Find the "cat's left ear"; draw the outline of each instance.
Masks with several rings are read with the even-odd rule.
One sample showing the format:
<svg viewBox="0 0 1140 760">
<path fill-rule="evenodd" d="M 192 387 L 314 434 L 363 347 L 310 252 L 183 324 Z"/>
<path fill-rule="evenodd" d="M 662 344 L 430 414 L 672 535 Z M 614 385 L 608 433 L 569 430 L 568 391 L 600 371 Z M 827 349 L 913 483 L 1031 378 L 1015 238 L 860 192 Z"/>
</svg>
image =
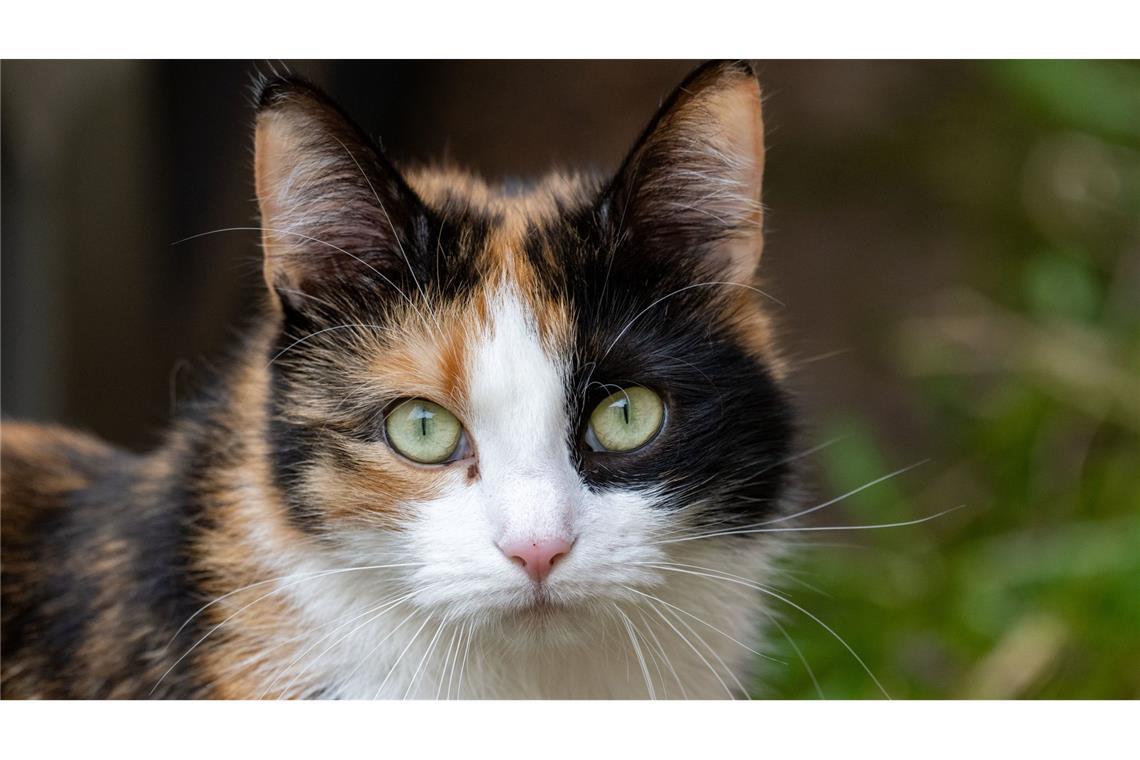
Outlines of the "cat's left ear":
<svg viewBox="0 0 1140 760">
<path fill-rule="evenodd" d="M 744 62 L 712 62 L 697 69 L 670 96 L 635 145 L 603 197 L 611 223 L 621 234 L 618 243 L 636 246 L 642 256 L 661 258 L 705 276 L 743 283 L 751 282 L 763 249 L 763 210 L 761 199 L 764 158 L 764 135 L 760 87 L 751 65 Z"/>
</svg>

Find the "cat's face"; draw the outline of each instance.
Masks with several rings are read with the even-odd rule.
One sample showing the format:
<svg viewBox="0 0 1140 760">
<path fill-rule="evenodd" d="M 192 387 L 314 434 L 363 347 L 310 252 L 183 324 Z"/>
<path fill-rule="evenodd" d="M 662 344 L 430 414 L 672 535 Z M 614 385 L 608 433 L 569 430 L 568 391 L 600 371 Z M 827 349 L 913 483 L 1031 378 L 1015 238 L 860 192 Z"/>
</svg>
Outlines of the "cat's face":
<svg viewBox="0 0 1140 760">
<path fill-rule="evenodd" d="M 553 176 L 524 194 L 502 194 L 467 176 L 430 170 L 403 176 L 324 98 L 301 85 L 277 82 L 264 91 L 257 134 L 257 181 L 265 231 L 266 272 L 282 328 L 269 358 L 271 460 L 291 526 L 344 565 L 394 564 L 414 604 L 454 616 L 505 617 L 598 608 L 647 590 L 666 599 L 670 580 L 655 566 L 691 546 L 729 558 L 756 549 L 750 536 L 687 538 L 747 526 L 776 515 L 786 486 L 792 420 L 754 273 L 761 253 L 763 144 L 759 89 L 748 67 L 728 64 L 700 69 L 666 104 L 615 176 L 605 181 Z"/>
</svg>

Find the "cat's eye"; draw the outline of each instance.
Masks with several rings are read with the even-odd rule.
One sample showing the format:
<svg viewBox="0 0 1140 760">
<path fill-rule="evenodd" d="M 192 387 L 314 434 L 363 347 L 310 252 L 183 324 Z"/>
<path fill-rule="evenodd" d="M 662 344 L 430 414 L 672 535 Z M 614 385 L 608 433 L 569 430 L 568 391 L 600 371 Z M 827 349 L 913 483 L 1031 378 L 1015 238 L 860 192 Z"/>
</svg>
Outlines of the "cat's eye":
<svg viewBox="0 0 1140 760">
<path fill-rule="evenodd" d="M 640 448 L 654 438 L 661 429 L 665 414 L 664 402 L 658 394 L 642 386 L 632 386 L 617 391 L 600 402 L 591 414 L 586 434 L 586 443 L 596 451 L 619 452 L 629 452 Z"/>
<path fill-rule="evenodd" d="M 442 464 L 459 458 L 464 436 L 463 428 L 456 416 L 440 405 L 421 399 L 410 399 L 395 406 L 385 417 L 385 431 L 388 443 L 399 453 L 412 461 L 423 464 Z"/>
</svg>

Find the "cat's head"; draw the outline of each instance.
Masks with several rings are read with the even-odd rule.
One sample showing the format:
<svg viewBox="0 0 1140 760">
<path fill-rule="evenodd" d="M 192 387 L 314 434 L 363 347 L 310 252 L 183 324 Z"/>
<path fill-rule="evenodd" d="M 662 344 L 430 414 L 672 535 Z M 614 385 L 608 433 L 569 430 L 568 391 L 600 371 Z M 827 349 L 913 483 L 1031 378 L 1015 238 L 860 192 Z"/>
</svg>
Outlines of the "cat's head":
<svg viewBox="0 0 1140 760">
<path fill-rule="evenodd" d="M 748 64 L 722 63 L 700 67 L 668 99 L 614 175 L 603 179 L 551 176 L 522 193 L 506 192 L 454 171 L 398 172 L 372 141 L 320 93 L 298 81 L 274 80 L 262 90 L 256 135 L 256 182 L 264 230 L 265 270 L 279 330 L 269 353 L 269 439 L 273 472 L 291 527 L 346 565 L 406 565 L 395 571 L 416 604 L 459 616 L 505 617 L 602 606 L 648 591 L 666 599 L 672 580 L 656 566 L 694 548 L 729 564 L 758 550 L 755 535 L 696 537 L 745 527 L 776 516 L 787 486 L 792 419 L 765 310 L 772 304 L 753 282 L 762 252 L 764 147 L 760 89 Z"/>
</svg>

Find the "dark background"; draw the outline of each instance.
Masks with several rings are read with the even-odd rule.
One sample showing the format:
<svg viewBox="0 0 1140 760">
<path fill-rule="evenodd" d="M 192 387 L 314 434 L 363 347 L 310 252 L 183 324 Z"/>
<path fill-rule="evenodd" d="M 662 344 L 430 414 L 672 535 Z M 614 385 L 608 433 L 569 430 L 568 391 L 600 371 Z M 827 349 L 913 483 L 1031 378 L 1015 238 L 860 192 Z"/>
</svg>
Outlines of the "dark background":
<svg viewBox="0 0 1140 760">
<path fill-rule="evenodd" d="M 1140 696 L 1140 441 L 1140 67 L 1115 62 L 821 62 L 761 61 L 769 148 L 765 203 L 770 209 L 763 286 L 787 305 L 778 312 L 806 425 L 803 447 L 831 442 L 811 460 L 813 497 L 830 498 L 921 459 L 931 462 L 819 513 L 820 527 L 909 520 L 965 503 L 966 509 L 913 528 L 813 534 L 785 586 L 853 644 L 894 696 Z M 178 400 L 189 398 L 247 321 L 261 282 L 257 232 L 216 230 L 257 225 L 252 178 L 252 76 L 286 66 L 279 62 L 9 62 L 2 68 L 2 408 L 5 416 L 65 423 L 141 451 L 156 442 Z M 449 161 L 497 180 L 531 177 L 553 167 L 611 169 L 692 61 L 293 62 L 288 67 L 322 85 L 399 162 Z M 812 673 L 785 640 L 772 643 L 790 663 L 767 674 L 765 694 L 830 696 L 871 696 L 878 691 L 842 645 L 791 610 L 786 622 Z"/>
</svg>

